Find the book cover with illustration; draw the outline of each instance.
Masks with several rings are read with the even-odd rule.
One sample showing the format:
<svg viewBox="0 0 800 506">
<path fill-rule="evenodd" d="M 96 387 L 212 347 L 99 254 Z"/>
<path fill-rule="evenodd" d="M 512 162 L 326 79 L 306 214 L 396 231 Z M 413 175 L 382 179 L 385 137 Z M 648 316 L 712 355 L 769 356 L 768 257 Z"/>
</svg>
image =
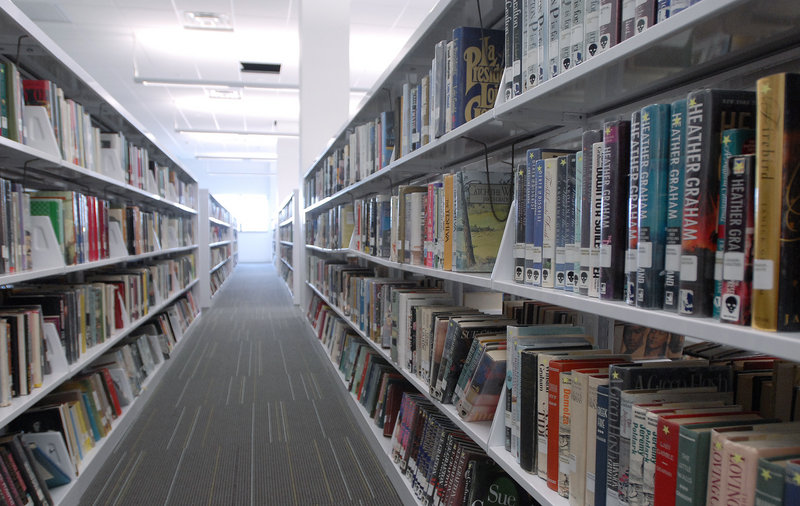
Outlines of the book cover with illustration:
<svg viewBox="0 0 800 506">
<path fill-rule="evenodd" d="M 453 40 L 455 44 L 456 58 L 453 89 L 454 93 L 454 106 L 452 122 L 453 129 L 492 109 L 494 105 L 504 67 L 504 41 L 505 35 L 503 30 L 493 30 L 474 27 L 460 27 L 453 30 Z"/>
<path fill-rule="evenodd" d="M 455 175 L 454 192 L 458 192 L 458 205 L 454 213 L 453 256 L 452 271 L 491 272 L 495 262 L 506 221 L 509 214 L 513 191 L 513 175 L 509 172 L 461 171 Z"/>
</svg>

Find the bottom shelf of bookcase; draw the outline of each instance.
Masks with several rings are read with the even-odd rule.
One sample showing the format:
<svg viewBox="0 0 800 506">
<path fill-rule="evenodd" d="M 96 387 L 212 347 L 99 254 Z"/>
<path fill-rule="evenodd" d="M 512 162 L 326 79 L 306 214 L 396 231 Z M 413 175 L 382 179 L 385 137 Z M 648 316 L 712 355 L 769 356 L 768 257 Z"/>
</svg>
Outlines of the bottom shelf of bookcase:
<svg viewBox="0 0 800 506">
<path fill-rule="evenodd" d="M 95 446 L 86 456 L 80 465 L 80 474 L 68 484 L 49 490 L 54 504 L 61 506 L 81 505 L 81 499 L 88 486 L 106 462 L 116 446 L 139 415 L 158 384 L 162 379 L 175 357 L 184 347 L 183 343 L 190 339 L 202 316 L 202 312 L 197 315 L 173 349 L 170 358 L 163 361 L 152 375 L 146 379 L 142 386 L 142 391 L 132 404 L 126 408 L 122 415 L 112 422 L 112 429 L 106 437 L 97 442 Z"/>
<path fill-rule="evenodd" d="M 408 504 L 411 499 L 417 504 L 421 504 L 415 497 L 411 484 L 395 465 L 392 458 L 392 439 L 384 436 L 381 428 L 376 426 L 366 410 L 350 393 L 347 388 L 344 376 L 330 359 L 328 351 L 322 343 L 316 336 L 310 322 L 306 321 L 311 332 L 313 338 L 319 347 L 326 360 L 325 361 L 330 366 L 341 381 L 350 405 L 353 411 L 359 413 L 363 419 L 364 423 L 370 432 L 364 431 L 367 435 L 372 434 L 373 438 L 380 447 L 388 462 L 389 466 L 383 467 L 390 467 L 397 473 L 395 477 L 390 476 L 390 480 L 395 486 L 404 504 Z M 400 483 L 406 488 L 400 488 Z M 382 454 L 377 457 L 382 458 Z"/>
<path fill-rule="evenodd" d="M 527 472 L 521 469 L 514 457 L 501 446 L 489 447 L 488 455 L 508 473 L 510 477 L 526 490 L 535 500 L 541 504 L 556 506 L 568 506 L 568 499 L 562 497 L 556 492 L 548 488 L 545 481 L 536 475 Z"/>
</svg>

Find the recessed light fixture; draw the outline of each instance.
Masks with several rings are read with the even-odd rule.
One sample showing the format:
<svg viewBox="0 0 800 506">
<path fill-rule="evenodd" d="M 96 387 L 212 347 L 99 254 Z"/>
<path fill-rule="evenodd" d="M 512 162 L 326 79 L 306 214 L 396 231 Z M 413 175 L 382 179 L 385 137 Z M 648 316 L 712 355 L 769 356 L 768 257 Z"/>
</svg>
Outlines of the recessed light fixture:
<svg viewBox="0 0 800 506">
<path fill-rule="evenodd" d="M 184 11 L 184 28 L 191 29 L 211 30 L 222 31 L 232 31 L 233 28 L 229 14 L 197 11 Z"/>
<path fill-rule="evenodd" d="M 206 90 L 208 98 L 212 99 L 231 100 L 239 100 L 242 98 L 241 89 L 225 88 L 213 88 Z"/>
<path fill-rule="evenodd" d="M 196 155 L 195 158 L 199 160 L 203 159 L 210 160 L 224 160 L 253 161 L 274 161 L 278 159 L 277 155 L 271 154 L 261 154 L 254 153 L 250 154 L 206 154 Z"/>
<path fill-rule="evenodd" d="M 240 62 L 240 71 L 243 72 L 260 73 L 279 74 L 281 69 L 281 64 L 277 63 L 270 63 L 248 62 Z"/>
</svg>

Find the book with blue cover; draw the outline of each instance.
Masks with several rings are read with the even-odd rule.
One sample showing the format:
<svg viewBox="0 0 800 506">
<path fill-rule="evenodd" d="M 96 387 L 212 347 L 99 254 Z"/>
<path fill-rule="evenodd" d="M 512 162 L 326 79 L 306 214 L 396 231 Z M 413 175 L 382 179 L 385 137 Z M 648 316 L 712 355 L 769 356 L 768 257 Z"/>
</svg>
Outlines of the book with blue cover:
<svg viewBox="0 0 800 506">
<path fill-rule="evenodd" d="M 683 189 L 685 146 L 686 99 L 682 99 L 671 103 L 670 138 L 667 196 L 667 206 L 665 252 L 664 300 L 663 309 L 669 311 L 676 312 L 678 308 L 681 248 L 681 233 L 683 209 Z"/>
<path fill-rule="evenodd" d="M 453 103 L 452 130 L 493 108 L 504 68 L 504 41 L 505 35 L 503 30 L 493 30 L 476 27 L 458 27 L 453 30 L 453 40 L 455 47 L 456 61 L 453 82 Z"/>
</svg>

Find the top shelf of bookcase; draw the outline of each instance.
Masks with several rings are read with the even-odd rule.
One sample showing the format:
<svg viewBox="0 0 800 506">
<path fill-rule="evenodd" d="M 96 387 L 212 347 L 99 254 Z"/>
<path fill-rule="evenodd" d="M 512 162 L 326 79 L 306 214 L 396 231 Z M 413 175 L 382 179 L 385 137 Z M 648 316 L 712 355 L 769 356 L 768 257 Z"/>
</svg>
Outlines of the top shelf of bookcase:
<svg viewBox="0 0 800 506">
<path fill-rule="evenodd" d="M 789 0 L 772 1 L 768 9 L 755 0 L 716 0 L 699 3 L 530 90 L 401 158 L 341 192 L 308 206 L 305 211 L 321 210 L 359 196 L 386 190 L 404 179 L 452 167 L 483 154 L 515 143 L 598 125 L 605 119 L 613 118 L 649 103 L 673 100 L 693 89 L 709 87 L 753 89 L 756 78 L 767 73 L 794 69 L 792 62 L 798 60 L 800 39 L 800 3 Z M 402 85 L 405 74 L 413 74 L 409 60 L 422 61 L 425 53 L 429 67 L 435 41 L 449 37 L 440 25 L 459 26 L 458 20 L 436 17 L 425 26 L 436 26 L 436 37 L 425 38 L 427 46 L 418 40 L 392 71 L 387 71 L 384 77 Z M 354 126 L 374 119 L 382 111 L 366 100 L 361 110 L 347 125 Z M 338 135 L 335 141 L 305 174 L 310 175 L 332 151 L 345 145 L 346 127 Z M 376 89 L 391 88 L 392 82 L 382 82 Z M 391 104 L 384 102 L 382 110 L 391 110 Z M 448 12 L 454 2 L 449 2 L 442 9 Z"/>
<path fill-rule="evenodd" d="M 154 136 L 53 41 L 10 0 L 0 0 L 0 53 L 8 55 L 19 55 L 19 67 L 39 78 L 55 82 L 64 92 L 65 96 L 81 104 L 93 119 L 104 126 L 103 130 L 123 133 L 127 139 L 136 145 L 147 149 L 151 160 L 179 171 L 184 179 L 197 182 L 191 172 L 184 167 L 155 140 Z"/>
</svg>

